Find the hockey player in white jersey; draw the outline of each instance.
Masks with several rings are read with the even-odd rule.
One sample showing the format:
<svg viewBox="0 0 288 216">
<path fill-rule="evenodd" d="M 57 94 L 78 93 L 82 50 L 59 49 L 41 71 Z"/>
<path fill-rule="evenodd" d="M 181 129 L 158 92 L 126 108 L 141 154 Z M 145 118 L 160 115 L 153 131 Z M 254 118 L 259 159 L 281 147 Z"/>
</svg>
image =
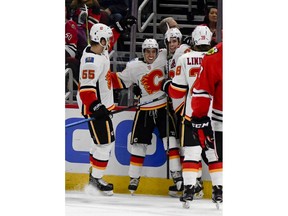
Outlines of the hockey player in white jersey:
<svg viewBox="0 0 288 216">
<path fill-rule="evenodd" d="M 186 95 L 184 114 L 184 118 L 182 122 L 181 135 L 181 144 L 185 147 L 184 154 L 184 160 L 182 165 L 183 169 L 184 189 L 183 194 L 179 200 L 185 203 L 193 200 L 193 197 L 195 193 L 195 188 L 197 185 L 197 181 L 199 166 L 200 161 L 201 157 L 202 148 L 205 148 L 205 146 L 200 146 L 195 140 L 191 131 L 191 122 L 192 110 L 191 106 L 192 90 L 193 84 L 199 71 L 202 60 L 204 56 L 211 47 L 210 45 L 211 41 L 212 34 L 208 27 L 204 26 L 197 26 L 192 33 L 192 45 L 193 43 L 192 51 L 183 55 L 178 59 L 176 68 L 176 72 L 175 76 L 172 80 L 168 80 L 162 85 L 162 89 L 169 94 L 172 98 L 181 98 Z M 187 207 L 189 205 L 184 205 Z"/>
<path fill-rule="evenodd" d="M 164 36 L 164 43 L 166 47 L 167 51 L 166 76 L 166 78 L 173 78 L 175 75 L 176 63 L 179 57 L 185 53 L 190 51 L 190 46 L 186 44 L 181 44 L 182 38 L 182 34 L 178 28 L 174 27 L 175 28 L 169 28 L 169 26 Z M 174 99 L 169 98 L 170 103 L 172 103 L 173 110 L 176 124 L 176 140 L 179 144 L 179 133 L 180 124 L 181 120 L 181 112 L 184 102 L 184 97 L 182 98 Z M 169 195 L 173 197 L 178 197 L 181 192 L 182 194 L 183 186 L 179 189 L 177 189 L 176 185 L 173 185 L 169 187 Z M 182 148 L 180 145 L 180 159 L 181 163 L 184 157 L 183 153 Z"/>
<path fill-rule="evenodd" d="M 113 88 L 110 77 L 110 61 L 108 55 L 109 40 L 112 36 L 112 30 L 106 25 L 100 23 L 93 25 L 90 31 L 90 37 L 91 43 L 84 49 L 80 64 L 79 79 L 79 88 L 77 96 L 78 104 L 82 114 L 86 118 L 93 118 L 94 120 L 88 122 L 88 125 L 91 137 L 93 140 L 90 151 L 90 162 L 91 166 L 89 178 L 89 183 L 88 187 L 92 187 L 92 191 L 96 189 L 101 191 L 106 195 L 113 195 L 113 184 L 105 182 L 102 178 L 109 161 L 110 153 L 115 140 L 112 122 L 109 116 L 110 111 L 114 108 Z"/>
<path fill-rule="evenodd" d="M 178 28 L 169 28 L 165 34 L 165 44 L 167 48 L 168 56 L 167 69 L 169 72 L 169 79 L 175 77 L 176 68 L 176 64 L 180 56 L 186 53 L 191 51 L 190 45 L 186 44 L 181 44 L 182 38 L 182 34 Z M 184 104 L 185 96 L 181 98 L 171 98 L 172 100 L 173 109 L 175 112 L 176 125 L 177 133 L 177 142 L 181 142 L 178 140 L 180 139 L 179 135 L 181 135 L 179 131 L 181 126 L 182 116 L 183 114 L 182 109 Z M 203 191 L 203 184 L 201 179 L 202 173 L 202 167 L 201 165 L 198 172 L 197 185 L 196 183 L 194 198 L 202 198 L 204 194 Z M 178 197 L 181 195 L 183 188 L 181 190 L 177 190 L 176 186 L 174 185 L 169 187 L 169 195 L 174 197 Z M 182 146 L 180 144 L 180 157 L 182 162 L 184 158 L 184 151 Z"/>
<path fill-rule="evenodd" d="M 116 88 L 127 88 L 136 83 L 139 87 L 141 92 L 140 103 L 144 103 L 153 99 L 160 98 L 159 100 L 140 107 L 136 112 L 133 123 L 131 139 L 130 143 L 132 144 L 129 170 L 130 182 L 128 188 L 132 194 L 136 191 L 140 180 L 141 172 L 146 154 L 147 146 L 151 145 L 152 135 L 154 128 L 157 127 L 163 142 L 165 150 L 167 150 L 166 117 L 166 94 L 161 89 L 161 84 L 165 77 L 165 69 L 167 58 L 167 54 L 166 49 L 160 50 L 159 51 L 158 44 L 155 39 L 146 39 L 142 45 L 143 58 L 137 58 L 127 63 L 126 67 L 122 72 L 112 73 L 113 87 Z M 182 187 L 183 181 L 181 173 L 181 168 L 179 152 L 179 146 L 176 141 L 175 134 L 175 124 L 174 119 L 170 113 L 169 115 L 169 156 L 169 162 L 168 160 L 171 175 L 175 184 L 180 188 Z"/>
<path fill-rule="evenodd" d="M 165 44 L 167 48 L 168 56 L 168 60 L 167 65 L 169 72 L 169 79 L 175 77 L 176 69 L 176 64 L 180 56 L 191 51 L 190 45 L 186 44 L 181 44 L 182 38 L 182 34 L 178 28 L 171 28 L 166 31 L 165 37 Z M 171 98 L 172 100 L 173 108 L 175 112 L 176 123 L 177 127 L 177 134 L 178 138 L 177 141 L 180 142 L 179 139 L 181 139 L 181 135 L 180 131 L 179 131 L 181 127 L 182 117 L 184 113 L 182 109 L 184 107 L 185 95 L 181 98 Z M 199 164 L 199 168 L 198 172 L 197 183 L 195 187 L 195 191 L 194 198 L 198 199 L 204 197 L 203 187 L 203 183 L 201 178 L 202 176 L 202 164 L 200 159 Z M 179 197 L 179 193 L 182 193 L 183 188 L 179 191 L 174 185 L 169 187 L 169 195 L 175 197 Z M 180 151 L 181 163 L 184 158 L 184 153 L 183 144 L 180 144 Z"/>
</svg>

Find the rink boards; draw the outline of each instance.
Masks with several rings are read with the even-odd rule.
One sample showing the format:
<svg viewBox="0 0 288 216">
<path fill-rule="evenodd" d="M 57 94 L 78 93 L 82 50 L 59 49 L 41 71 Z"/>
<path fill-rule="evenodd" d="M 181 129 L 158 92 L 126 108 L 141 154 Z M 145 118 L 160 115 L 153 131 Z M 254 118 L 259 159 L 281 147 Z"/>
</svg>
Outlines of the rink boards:
<svg viewBox="0 0 288 216">
<path fill-rule="evenodd" d="M 65 184 L 66 190 L 82 190 L 88 181 L 88 171 L 90 166 L 89 161 L 89 150 L 92 141 L 89 132 L 87 123 L 84 123 L 65 129 L 65 164 L 66 180 Z M 111 157 L 105 173 L 105 179 L 114 184 L 114 193 L 128 193 L 129 178 L 128 173 L 130 157 L 130 152 L 131 146 L 129 142 L 131 133 L 131 129 L 135 112 L 136 111 L 124 111 L 114 115 L 112 119 L 113 123 L 116 141 L 111 153 Z M 157 129 L 155 129 L 153 134 L 152 143 L 148 148 L 147 153 L 142 170 L 142 176 L 137 193 L 142 194 L 164 195 L 168 194 L 168 187 L 173 185 L 171 177 L 167 176 L 167 171 L 166 156 L 162 141 L 159 137 L 159 133 Z M 83 119 L 76 105 L 66 105 L 65 117 L 66 119 L 65 124 L 67 124 L 78 121 Z M 204 191 L 206 199 L 207 198 L 211 197 L 211 181 L 207 169 L 207 167 L 204 163 L 203 168 Z"/>
</svg>

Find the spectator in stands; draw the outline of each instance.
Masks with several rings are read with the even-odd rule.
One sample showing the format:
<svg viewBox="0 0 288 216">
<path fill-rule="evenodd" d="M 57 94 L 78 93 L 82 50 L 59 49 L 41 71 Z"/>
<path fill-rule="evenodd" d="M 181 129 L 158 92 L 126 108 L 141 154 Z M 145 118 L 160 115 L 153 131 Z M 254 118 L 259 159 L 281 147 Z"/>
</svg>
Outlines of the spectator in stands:
<svg viewBox="0 0 288 216">
<path fill-rule="evenodd" d="M 77 50 L 77 44 L 78 40 L 77 33 L 77 24 L 71 19 L 69 19 L 69 17 L 67 14 L 67 9 L 65 6 L 65 57 L 71 57 L 75 58 Z"/>
<path fill-rule="evenodd" d="M 189 21 L 193 21 L 194 19 L 194 14 L 203 15 L 205 15 L 206 9 L 206 1 L 202 0 L 196 0 L 197 9 L 196 12 L 192 12 L 192 8 L 188 8 L 187 16 L 187 20 Z M 191 3 L 193 3 L 192 0 Z"/>
<path fill-rule="evenodd" d="M 205 1 L 203 0 L 197 0 L 197 14 L 201 15 L 205 15 L 206 7 L 206 0 Z"/>
<path fill-rule="evenodd" d="M 66 61 L 66 68 L 68 67 L 73 70 L 73 77 L 77 82 L 79 78 L 79 70 L 80 60 L 84 49 L 89 43 L 89 34 L 87 38 L 85 34 L 89 31 L 93 24 L 98 23 L 101 17 L 100 10 L 100 6 L 97 0 L 73 0 L 71 4 L 67 1 L 67 7 L 71 7 L 70 14 L 71 19 L 76 20 L 77 24 L 76 26 L 78 30 L 77 31 L 78 40 L 77 45 L 77 52 L 73 59 L 69 59 L 69 62 Z M 109 51 L 111 51 L 114 45 L 122 33 L 130 32 L 132 25 L 136 23 L 136 18 L 132 16 L 127 16 L 118 21 L 111 26 L 113 34 L 113 38 L 111 38 L 110 42 Z M 77 85 L 73 87 L 77 89 Z"/>
<path fill-rule="evenodd" d="M 204 21 L 202 25 L 207 25 L 212 33 L 212 38 L 211 45 L 212 47 L 216 45 L 217 44 L 216 39 L 217 20 L 217 8 L 216 6 L 212 6 L 207 9 L 207 12 L 204 18 Z"/>
<path fill-rule="evenodd" d="M 87 36 L 90 29 L 94 24 L 99 23 L 101 16 L 100 10 L 100 6 L 97 0 L 73 0 L 70 5 L 71 9 L 72 17 L 75 22 L 77 22 L 78 28 L 78 53 L 77 58 L 80 59 L 82 55 L 84 48 L 88 45 L 89 39 Z"/>
<path fill-rule="evenodd" d="M 108 24 L 106 25 L 111 25 L 116 22 L 121 20 L 124 17 L 128 15 L 129 7 L 129 1 L 125 0 L 98 0 L 101 10 L 101 18 L 100 22 L 103 22 L 105 16 L 105 22 Z"/>
<path fill-rule="evenodd" d="M 73 77 L 77 78 L 78 74 L 79 60 L 76 59 L 77 52 L 78 34 L 78 30 L 76 22 L 74 22 L 71 18 L 70 20 L 70 15 L 71 14 L 67 13 L 67 9 L 65 6 L 65 68 L 71 68 L 73 72 Z M 68 81 L 67 76 L 65 79 L 66 86 L 65 84 L 65 91 L 68 91 L 67 85 Z"/>
</svg>

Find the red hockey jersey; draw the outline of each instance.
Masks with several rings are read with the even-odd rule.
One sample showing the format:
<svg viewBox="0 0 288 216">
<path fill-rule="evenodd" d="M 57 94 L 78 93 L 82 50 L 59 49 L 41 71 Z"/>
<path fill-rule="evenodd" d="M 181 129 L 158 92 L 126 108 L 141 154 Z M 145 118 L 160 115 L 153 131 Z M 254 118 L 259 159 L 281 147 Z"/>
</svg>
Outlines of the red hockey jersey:
<svg viewBox="0 0 288 216">
<path fill-rule="evenodd" d="M 78 36 L 77 35 L 77 24 L 72 20 L 67 20 L 65 24 L 65 49 L 69 54 L 71 57 L 75 57 L 77 49 Z"/>
<path fill-rule="evenodd" d="M 210 106 L 210 102 L 213 98 L 212 109 L 212 120 L 213 120 L 222 124 L 223 98 L 222 92 L 223 84 L 222 82 L 223 78 L 223 56 L 222 58 L 223 51 L 222 47 L 222 42 L 210 49 L 203 59 L 201 66 L 200 71 L 195 81 L 193 90 L 192 101 L 192 106 L 193 112 L 192 116 L 199 117 L 207 116 Z"/>
</svg>

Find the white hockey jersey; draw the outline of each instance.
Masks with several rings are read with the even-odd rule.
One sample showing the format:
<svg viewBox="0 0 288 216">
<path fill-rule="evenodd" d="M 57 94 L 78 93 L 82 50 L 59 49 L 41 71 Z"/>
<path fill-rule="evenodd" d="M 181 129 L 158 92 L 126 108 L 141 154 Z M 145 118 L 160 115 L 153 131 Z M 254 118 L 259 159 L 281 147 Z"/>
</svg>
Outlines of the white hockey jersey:
<svg viewBox="0 0 288 216">
<path fill-rule="evenodd" d="M 146 102 L 162 96 L 166 93 L 161 90 L 161 85 L 162 81 L 165 77 L 165 68 L 167 60 L 167 53 L 166 49 L 160 49 L 157 57 L 152 64 L 148 64 L 137 58 L 127 63 L 126 68 L 121 72 L 113 73 L 113 76 L 116 75 L 116 78 L 113 77 L 113 83 L 114 88 L 127 88 L 135 83 L 139 86 L 142 92 L 142 96 L 140 99 L 140 103 L 144 103 Z M 139 108 L 142 110 L 151 110 L 160 108 L 166 105 L 166 98 L 162 99 L 149 104 L 144 105 Z"/>
<path fill-rule="evenodd" d="M 183 54 L 191 51 L 190 46 L 186 44 L 181 44 L 179 48 L 177 48 L 174 54 L 171 59 L 169 59 L 168 63 L 169 77 L 172 78 L 175 76 L 176 66 L 178 60 L 180 56 L 184 55 Z M 173 109 L 175 110 L 176 113 L 180 108 L 181 108 L 183 103 L 184 103 L 185 97 L 181 98 L 176 98 L 178 99 L 172 98 Z"/>
<path fill-rule="evenodd" d="M 191 50 L 191 52 L 189 52 L 183 55 L 178 59 L 176 67 L 176 71 L 175 76 L 172 80 L 172 82 L 169 91 L 169 96 L 171 92 L 172 98 L 176 95 L 184 95 L 181 93 L 186 92 L 187 94 L 186 93 L 185 117 L 189 119 L 192 115 L 191 101 L 192 97 L 192 93 L 193 85 L 197 75 L 200 70 L 200 66 L 203 58 L 206 52 L 199 52 Z M 188 93 L 187 91 L 188 88 Z"/>
<path fill-rule="evenodd" d="M 110 63 L 109 57 L 107 51 L 105 51 L 101 54 L 96 54 L 90 51 L 91 46 L 87 46 L 84 51 L 80 62 L 79 79 L 79 90 L 77 94 L 77 101 L 80 109 L 82 107 L 82 114 L 86 115 L 87 114 L 92 114 L 89 112 L 89 108 L 92 102 L 96 100 L 100 100 L 100 101 L 108 110 L 112 110 L 115 105 L 114 103 L 113 88 L 111 80 Z"/>
</svg>

